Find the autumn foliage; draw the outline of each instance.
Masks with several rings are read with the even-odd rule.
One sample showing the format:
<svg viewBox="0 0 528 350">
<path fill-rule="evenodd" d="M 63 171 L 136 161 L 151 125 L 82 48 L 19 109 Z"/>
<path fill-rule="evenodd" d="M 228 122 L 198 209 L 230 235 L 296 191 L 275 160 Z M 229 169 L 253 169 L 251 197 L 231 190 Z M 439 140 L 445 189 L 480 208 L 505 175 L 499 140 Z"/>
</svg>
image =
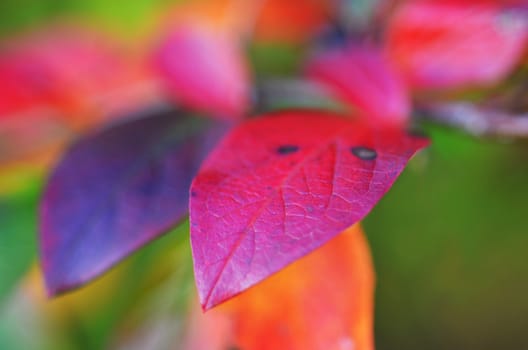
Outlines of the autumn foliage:
<svg viewBox="0 0 528 350">
<path fill-rule="evenodd" d="M 492 94 L 523 61 L 528 41 L 528 11 L 522 2 L 476 1 L 379 1 L 370 10 L 370 25 L 364 28 L 345 25 L 345 1 L 202 1 L 175 6 L 158 17 L 159 25 L 149 41 L 130 45 L 80 28 L 50 30 L 18 37 L 3 45 L 0 57 L 0 136 L 6 135 L 4 149 L 0 142 L 0 165 L 5 166 L 49 156 L 37 168 L 49 170 L 39 206 L 39 262 L 50 298 L 84 286 L 148 243 L 170 231 L 188 219 L 190 241 L 197 294 L 184 302 L 190 308 L 181 342 L 186 349 L 313 349 L 374 350 L 373 329 L 374 274 L 368 244 L 359 224 L 390 189 L 413 156 L 432 142 L 417 130 L 423 127 L 415 111 L 462 101 L 468 96 Z M 265 98 L 264 80 L 247 53 L 247 46 L 271 44 L 290 45 L 302 53 L 293 75 L 300 86 L 282 98 L 309 101 L 308 105 L 293 105 L 277 108 Z M 313 96 L 303 96 L 309 91 L 325 103 L 315 105 Z M 58 158 L 52 167 L 49 154 Z"/>
</svg>

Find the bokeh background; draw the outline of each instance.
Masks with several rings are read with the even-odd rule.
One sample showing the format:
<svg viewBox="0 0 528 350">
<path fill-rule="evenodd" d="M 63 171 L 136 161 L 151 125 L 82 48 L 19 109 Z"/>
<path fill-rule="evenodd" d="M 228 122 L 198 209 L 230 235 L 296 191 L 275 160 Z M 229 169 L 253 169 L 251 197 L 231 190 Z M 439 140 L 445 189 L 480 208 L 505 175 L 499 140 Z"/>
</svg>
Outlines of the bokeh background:
<svg viewBox="0 0 528 350">
<path fill-rule="evenodd" d="M 428 124 L 427 131 L 434 141 L 431 147 L 414 158 L 392 189 L 365 220 L 364 227 L 371 245 L 377 276 L 375 323 L 376 347 L 381 350 L 400 349 L 528 349 L 528 259 L 526 255 L 528 244 L 528 142 L 477 138 L 458 131 Z M 47 174 L 58 154 L 56 150 L 49 155 L 25 158 L 20 161 L 6 156 L 0 166 L 0 349 L 95 349 L 107 347 L 125 349 L 154 349 L 175 341 L 181 331 L 187 309 L 186 301 L 193 292 L 192 271 L 185 224 L 134 255 L 103 278 L 77 292 L 51 301 L 45 298 L 37 263 L 36 242 L 36 216 L 38 199 Z M 149 47 L 165 13 L 179 2 L 163 0 L 95 0 L 87 1 L 1 0 L 0 5 L 0 41 L 12 41 L 21 36 L 58 23 L 66 23 L 94 28 L 135 51 Z M 252 42 L 247 48 L 253 70 L 259 79 L 294 76 L 309 45 L 308 41 L 272 40 Z M 367 12 L 372 4 L 366 1 L 349 1 Z"/>
</svg>

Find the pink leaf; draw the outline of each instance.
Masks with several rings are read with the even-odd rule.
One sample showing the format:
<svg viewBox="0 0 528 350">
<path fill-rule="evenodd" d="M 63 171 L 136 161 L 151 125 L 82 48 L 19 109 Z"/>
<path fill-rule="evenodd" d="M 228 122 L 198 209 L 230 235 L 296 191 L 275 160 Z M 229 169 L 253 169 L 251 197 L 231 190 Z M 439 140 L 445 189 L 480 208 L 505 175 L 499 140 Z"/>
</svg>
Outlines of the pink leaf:
<svg viewBox="0 0 528 350">
<path fill-rule="evenodd" d="M 228 119 L 235 119 L 241 117 L 248 108 L 250 101 L 250 83 L 248 70 L 242 51 L 238 46 L 236 40 L 220 30 L 215 31 L 212 27 L 183 21 L 181 24 L 171 29 L 168 35 L 160 46 L 155 56 L 155 66 L 161 75 L 172 96 L 185 106 L 195 109 L 211 113 L 216 116 Z"/>
<path fill-rule="evenodd" d="M 74 129 L 82 129 L 99 124 L 105 120 L 117 118 L 157 100 L 157 83 L 151 75 L 143 58 L 128 54 L 107 36 L 74 26 L 61 26 L 48 28 L 0 43 L 0 120 L 29 119 L 28 124 L 39 119 L 56 119 Z"/>
<path fill-rule="evenodd" d="M 310 60 L 307 66 L 307 76 L 325 85 L 345 102 L 360 110 L 365 112 L 366 116 L 374 123 L 397 125 L 402 125 L 409 119 L 410 111 L 410 103 L 405 86 L 382 55 L 377 49 L 350 45 L 343 48 L 339 48 L 318 54 Z"/>
<path fill-rule="evenodd" d="M 410 1 L 403 4 L 396 12 L 388 27 L 387 39 L 388 53 L 414 88 L 462 88 L 474 85 L 487 85 L 496 83 L 505 77 L 519 60 L 526 46 L 528 35 L 528 22 L 526 13 L 502 9 L 498 1 L 494 4 L 490 2 L 478 2 Z"/>
<path fill-rule="evenodd" d="M 410 136 L 396 128 L 375 129 L 363 120 L 356 120 L 325 112 L 289 111 L 274 114 L 243 123 L 224 139 L 203 165 L 191 188 L 190 216 L 192 245 L 196 278 L 200 299 L 204 308 L 208 309 L 234 296 L 320 246 L 340 232 L 363 218 L 391 186 L 411 156 L 429 142 L 425 139 Z"/>
</svg>

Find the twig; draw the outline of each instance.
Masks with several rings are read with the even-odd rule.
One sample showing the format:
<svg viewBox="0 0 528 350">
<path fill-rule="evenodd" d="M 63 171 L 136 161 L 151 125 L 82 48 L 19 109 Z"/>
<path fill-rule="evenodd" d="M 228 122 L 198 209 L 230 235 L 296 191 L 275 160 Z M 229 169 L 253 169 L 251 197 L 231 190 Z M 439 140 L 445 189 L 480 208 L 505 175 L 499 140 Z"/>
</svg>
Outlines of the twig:
<svg viewBox="0 0 528 350">
<path fill-rule="evenodd" d="M 471 103 L 447 103 L 421 106 L 418 110 L 414 117 L 418 120 L 432 122 L 436 124 L 445 125 L 462 131 L 478 137 L 524 138 L 528 138 L 528 113 L 515 114 L 493 109 L 484 108 Z"/>
</svg>

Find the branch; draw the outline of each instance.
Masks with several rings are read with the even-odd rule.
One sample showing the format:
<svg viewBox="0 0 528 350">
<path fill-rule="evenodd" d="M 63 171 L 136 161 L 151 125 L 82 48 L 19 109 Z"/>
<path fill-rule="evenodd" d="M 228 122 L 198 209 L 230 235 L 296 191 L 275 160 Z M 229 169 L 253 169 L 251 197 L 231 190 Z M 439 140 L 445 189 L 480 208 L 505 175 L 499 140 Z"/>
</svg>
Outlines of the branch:
<svg viewBox="0 0 528 350">
<path fill-rule="evenodd" d="M 469 103 L 446 103 L 444 104 L 432 104 L 420 107 L 415 116 L 417 120 L 434 122 L 436 124 L 444 125 L 461 130 L 474 136 L 481 137 L 527 138 L 528 138 L 528 113 L 516 114 L 506 112 L 494 109 L 485 108 Z"/>
<path fill-rule="evenodd" d="M 504 111 L 497 108 L 480 106 L 467 102 L 457 102 L 447 103 L 423 103 L 416 107 L 413 119 L 419 122 L 429 122 L 454 128 L 477 137 L 520 138 L 528 138 L 528 113 L 521 113 L 517 114 Z M 325 87 L 314 82 L 300 79 L 273 79 L 260 82 L 256 90 L 257 111 L 261 112 L 283 108 L 295 107 L 331 109 L 338 111 L 346 110 Z"/>
</svg>

